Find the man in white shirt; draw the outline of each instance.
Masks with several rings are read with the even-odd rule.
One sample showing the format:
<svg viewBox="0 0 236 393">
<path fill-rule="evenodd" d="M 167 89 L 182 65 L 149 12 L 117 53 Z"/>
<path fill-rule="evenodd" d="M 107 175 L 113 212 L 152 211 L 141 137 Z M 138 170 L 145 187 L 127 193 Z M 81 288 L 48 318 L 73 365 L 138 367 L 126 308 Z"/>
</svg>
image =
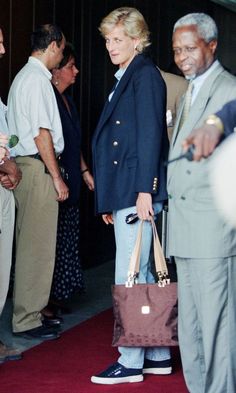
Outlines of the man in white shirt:
<svg viewBox="0 0 236 393">
<path fill-rule="evenodd" d="M 32 51 L 27 63 L 15 77 L 10 90 L 8 100 L 8 123 L 12 133 L 16 134 L 19 138 L 19 142 L 15 149 L 16 161 L 22 171 L 22 183 L 14 192 L 17 209 L 16 236 L 16 258 L 13 309 L 13 333 L 28 338 L 39 338 L 47 340 L 59 337 L 58 331 L 51 327 L 52 323 L 59 323 L 59 320 L 53 321 L 43 320 L 40 311 L 47 305 L 50 292 L 55 259 L 56 230 L 57 226 L 58 201 L 63 201 L 68 198 L 68 189 L 61 176 L 57 162 L 55 157 L 62 152 L 64 145 L 61 123 L 56 101 L 51 83 L 51 75 L 50 70 L 56 67 L 61 61 L 65 44 L 65 39 L 61 30 L 55 25 L 48 24 L 41 26 L 32 33 L 31 40 Z"/>
<path fill-rule="evenodd" d="M 178 276 L 179 316 L 179 338 L 181 355 L 185 380 L 190 393 L 219 393 L 236 391 L 236 347 L 235 343 L 236 297 L 235 285 L 236 277 L 236 230 L 222 219 L 215 205 L 208 175 L 208 163 L 206 159 L 198 163 L 182 159 L 168 166 L 169 220 L 168 236 L 169 242 L 169 254 L 175 258 Z M 216 59 L 217 37 L 217 28 L 214 21 L 208 15 L 201 13 L 188 14 L 175 23 L 173 35 L 173 47 L 175 62 L 190 82 L 192 93 L 188 87 L 185 100 L 180 107 L 170 147 L 170 159 L 180 156 L 182 149 L 182 142 L 194 128 L 198 127 L 213 113 L 221 108 L 227 100 L 236 98 L 236 78 L 225 70 Z"/>
<path fill-rule="evenodd" d="M 21 174 L 15 163 L 8 157 L 9 153 L 6 148 L 8 141 L 8 129 L 6 119 L 6 107 L 0 99 L 0 177 L 0 315 L 1 315 L 6 299 L 8 290 L 12 258 L 12 248 L 14 225 L 15 209 L 14 198 L 11 189 L 16 187 L 21 178 Z M 8 360 L 16 360 L 21 359 L 21 354 L 19 350 L 7 347 L 0 340 L 0 364 Z M 1 28 L 0 31 L 0 59 L 5 53 L 3 34 Z"/>
</svg>

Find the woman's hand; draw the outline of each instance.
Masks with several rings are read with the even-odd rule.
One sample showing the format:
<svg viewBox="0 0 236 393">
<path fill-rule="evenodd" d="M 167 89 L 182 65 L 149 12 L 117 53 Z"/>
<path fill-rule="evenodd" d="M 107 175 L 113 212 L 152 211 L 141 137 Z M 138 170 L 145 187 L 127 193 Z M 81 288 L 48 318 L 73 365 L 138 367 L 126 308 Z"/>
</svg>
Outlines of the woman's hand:
<svg viewBox="0 0 236 393">
<path fill-rule="evenodd" d="M 103 214 L 102 217 L 103 221 L 108 225 L 111 224 L 113 225 L 114 223 L 112 214 L 111 213 L 109 214 Z"/>
<path fill-rule="evenodd" d="M 89 173 L 91 172 L 88 171 L 84 172 L 82 176 L 84 181 L 86 184 L 89 190 L 93 191 L 94 189 L 94 181 L 93 176 Z"/>
<path fill-rule="evenodd" d="M 151 216 L 154 216 L 154 213 L 152 205 L 152 197 L 150 193 L 146 193 L 140 192 L 138 195 L 138 197 L 136 203 L 137 212 L 139 219 L 144 220 L 149 220 L 150 222 Z"/>
</svg>

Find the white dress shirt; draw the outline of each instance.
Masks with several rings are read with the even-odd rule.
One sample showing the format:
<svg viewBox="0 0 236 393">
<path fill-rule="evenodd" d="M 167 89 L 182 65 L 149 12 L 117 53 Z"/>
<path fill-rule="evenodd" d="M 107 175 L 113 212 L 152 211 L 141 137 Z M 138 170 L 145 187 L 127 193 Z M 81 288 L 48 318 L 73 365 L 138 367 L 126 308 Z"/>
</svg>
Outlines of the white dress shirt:
<svg viewBox="0 0 236 393">
<path fill-rule="evenodd" d="M 8 129 L 6 117 L 7 113 L 7 108 L 6 106 L 2 101 L 0 97 L 0 133 L 8 135 L 9 134 Z"/>
<path fill-rule="evenodd" d="M 10 89 L 8 100 L 8 112 L 7 116 L 10 133 L 18 136 L 19 141 L 15 149 L 16 156 L 23 156 L 32 155 L 38 152 L 34 139 L 39 135 L 40 128 L 49 129 L 52 137 L 54 148 L 56 153 L 61 153 L 64 148 L 64 142 L 60 117 L 56 100 L 51 83 L 51 72 L 45 67 L 43 63 L 34 57 L 29 57 L 28 62 L 20 71 L 15 78 Z"/>
</svg>

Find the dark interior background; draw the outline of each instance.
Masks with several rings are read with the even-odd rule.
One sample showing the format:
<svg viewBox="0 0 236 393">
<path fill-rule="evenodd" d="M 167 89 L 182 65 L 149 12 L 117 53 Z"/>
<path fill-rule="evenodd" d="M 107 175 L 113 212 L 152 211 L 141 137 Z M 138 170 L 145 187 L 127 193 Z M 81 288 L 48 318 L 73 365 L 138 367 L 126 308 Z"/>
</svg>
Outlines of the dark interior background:
<svg viewBox="0 0 236 393">
<path fill-rule="evenodd" d="M 55 23 L 62 27 L 67 40 L 73 43 L 78 53 L 80 74 L 72 93 L 76 101 L 80 115 L 83 132 L 83 152 L 90 168 L 91 166 L 91 138 L 109 90 L 113 83 L 113 75 L 115 71 L 106 53 L 103 40 L 98 30 L 101 19 L 115 8 L 122 6 L 134 6 L 140 10 L 148 23 L 151 34 L 151 55 L 157 64 L 164 70 L 170 69 L 172 62 L 171 38 L 173 25 L 178 18 L 190 12 L 206 12 L 214 18 L 219 28 L 219 43 L 218 50 L 219 58 L 224 66 L 233 73 L 236 74 L 236 58 L 235 54 L 236 42 L 236 13 L 211 1 L 203 0 L 122 0 L 4 0 L 0 0 L 0 25 L 4 33 L 5 45 L 7 53 L 0 62 L 0 95 L 6 103 L 9 87 L 14 77 L 27 60 L 30 50 L 29 39 L 32 31 L 38 24 Z M 94 217 L 93 196 L 83 185 L 81 199 L 81 253 L 84 267 L 88 267 L 114 258 L 114 247 L 113 230 L 102 223 L 100 217 Z"/>
</svg>

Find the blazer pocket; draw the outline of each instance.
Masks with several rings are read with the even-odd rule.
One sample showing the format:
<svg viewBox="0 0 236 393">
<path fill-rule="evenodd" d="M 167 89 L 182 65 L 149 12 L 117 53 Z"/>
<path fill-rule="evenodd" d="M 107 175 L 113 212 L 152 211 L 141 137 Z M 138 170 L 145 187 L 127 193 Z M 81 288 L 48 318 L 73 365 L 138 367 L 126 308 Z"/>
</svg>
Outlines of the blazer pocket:
<svg viewBox="0 0 236 393">
<path fill-rule="evenodd" d="M 137 157 L 131 157 L 127 159 L 127 164 L 128 168 L 138 167 L 137 166 L 138 161 Z"/>
</svg>

